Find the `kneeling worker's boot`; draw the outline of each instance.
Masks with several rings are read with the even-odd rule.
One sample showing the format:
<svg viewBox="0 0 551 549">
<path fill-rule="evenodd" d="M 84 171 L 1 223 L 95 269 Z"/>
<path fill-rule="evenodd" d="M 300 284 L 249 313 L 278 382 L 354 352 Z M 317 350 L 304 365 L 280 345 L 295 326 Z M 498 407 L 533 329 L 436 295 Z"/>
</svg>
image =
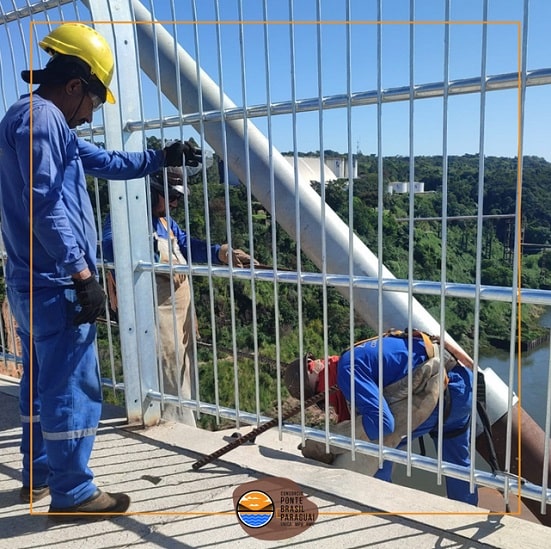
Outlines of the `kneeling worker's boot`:
<svg viewBox="0 0 551 549">
<path fill-rule="evenodd" d="M 309 439 L 305 441 L 305 444 L 300 444 L 298 449 L 300 449 L 304 457 L 316 460 L 329 465 L 332 464 L 335 458 L 335 454 L 326 452 L 326 445 L 323 443 L 317 442 Z"/>
<path fill-rule="evenodd" d="M 54 521 L 59 522 L 64 522 L 82 520 L 104 520 L 125 512 L 128 508 L 130 504 L 130 498 L 127 494 L 121 493 L 111 493 L 103 492 L 98 489 L 92 497 L 76 506 L 65 508 L 57 508 L 50 506 L 49 511 L 49 518 Z"/>
</svg>

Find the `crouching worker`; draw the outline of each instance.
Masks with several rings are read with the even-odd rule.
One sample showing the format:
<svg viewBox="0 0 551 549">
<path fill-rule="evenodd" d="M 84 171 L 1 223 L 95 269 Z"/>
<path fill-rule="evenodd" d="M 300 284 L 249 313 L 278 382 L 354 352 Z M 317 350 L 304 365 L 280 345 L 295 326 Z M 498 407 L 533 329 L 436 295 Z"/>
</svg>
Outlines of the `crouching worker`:
<svg viewBox="0 0 551 549">
<path fill-rule="evenodd" d="M 471 464 L 469 448 L 473 373 L 446 350 L 440 348 L 437 338 L 415 331 L 412 336 L 412 384 L 411 419 L 412 439 L 429 433 L 436 445 L 437 440 L 440 385 L 440 363 L 445 368 L 444 385 L 444 413 L 442 455 L 444 461 L 467 467 Z M 379 439 L 379 346 L 382 342 L 383 397 L 382 402 L 383 445 L 388 447 L 399 448 L 406 444 L 408 423 L 408 336 L 403 332 L 388 331 L 384 336 L 357 343 L 354 347 L 354 392 L 356 413 L 356 439 L 374 442 Z M 351 349 L 339 356 L 330 356 L 327 360 L 315 359 L 309 355 L 290 364 L 285 373 L 284 381 L 292 397 L 301 399 L 300 368 L 304 367 L 304 400 L 326 389 L 324 369 L 328 368 L 328 387 L 338 384 L 338 390 L 330 394 L 329 403 L 334 409 L 339 421 L 331 432 L 349 437 L 351 433 L 350 415 L 347 402 L 351 401 Z M 458 479 L 445 478 L 448 498 L 476 505 L 478 501 L 477 491 L 471 494 L 469 483 Z M 332 446 L 331 453 L 327 454 L 325 443 L 308 440 L 302 448 L 303 455 L 330 464 L 337 454 L 346 450 Z M 393 462 L 385 461 L 382 468 L 378 469 L 378 459 L 367 456 L 365 473 L 390 482 Z"/>
</svg>

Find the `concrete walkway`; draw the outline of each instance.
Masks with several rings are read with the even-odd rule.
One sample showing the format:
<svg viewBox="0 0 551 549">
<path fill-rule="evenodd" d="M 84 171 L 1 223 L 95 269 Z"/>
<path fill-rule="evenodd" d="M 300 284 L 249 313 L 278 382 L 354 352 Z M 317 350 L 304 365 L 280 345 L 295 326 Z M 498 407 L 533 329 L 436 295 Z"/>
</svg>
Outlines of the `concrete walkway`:
<svg viewBox="0 0 551 549">
<path fill-rule="evenodd" d="M 0 549 L 49 548 L 103 548 L 135 547 L 144 548 L 274 547 L 359 548 L 475 548 L 548 549 L 551 545 L 551 529 L 510 515 L 489 515 L 486 511 L 437 496 L 387 483 L 352 472 L 306 463 L 296 450 L 298 438 L 288 435 L 280 442 L 276 433 L 269 431 L 259 436 L 254 445 L 245 444 L 196 472 L 190 466 L 199 458 L 225 445 L 232 431 L 212 433 L 173 424 L 167 424 L 139 432 L 127 431 L 117 409 L 106 407 L 91 463 L 99 487 L 108 491 L 124 491 L 132 497 L 131 513 L 110 520 L 73 525 L 52 523 L 46 514 L 50 498 L 30 507 L 18 501 L 20 484 L 19 423 L 17 405 L 18 384 L 0 377 Z M 232 498 L 235 489 L 245 483 L 271 476 L 292 479 L 319 508 L 319 516 L 314 525 L 297 536 L 277 541 L 258 540 L 246 533 L 237 519 Z"/>
</svg>

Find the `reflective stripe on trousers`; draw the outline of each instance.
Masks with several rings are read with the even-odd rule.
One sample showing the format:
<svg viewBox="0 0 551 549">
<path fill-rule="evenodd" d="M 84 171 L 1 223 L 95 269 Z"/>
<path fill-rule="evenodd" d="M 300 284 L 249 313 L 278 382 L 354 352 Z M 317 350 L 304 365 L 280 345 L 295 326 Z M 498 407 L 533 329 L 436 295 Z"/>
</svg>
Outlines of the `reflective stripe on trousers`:
<svg viewBox="0 0 551 549">
<path fill-rule="evenodd" d="M 12 310 L 18 324 L 18 333 L 21 339 L 23 356 L 23 374 L 20 385 L 20 416 L 33 418 L 33 423 L 22 421 L 23 485 L 29 485 L 32 476 L 33 487 L 49 484 L 53 506 L 62 508 L 77 505 L 91 496 L 96 490 L 92 472 L 88 465 L 100 417 L 102 396 L 99 370 L 94 343 L 96 331 L 95 325 L 85 324 L 74 326 L 73 319 L 78 309 L 74 289 L 42 288 L 33 290 L 33 309 L 31 314 L 29 293 L 16 291 L 8 287 L 8 296 Z M 32 317 L 32 345 L 30 339 Z M 40 424 L 35 422 L 35 418 L 40 418 Z"/>
</svg>

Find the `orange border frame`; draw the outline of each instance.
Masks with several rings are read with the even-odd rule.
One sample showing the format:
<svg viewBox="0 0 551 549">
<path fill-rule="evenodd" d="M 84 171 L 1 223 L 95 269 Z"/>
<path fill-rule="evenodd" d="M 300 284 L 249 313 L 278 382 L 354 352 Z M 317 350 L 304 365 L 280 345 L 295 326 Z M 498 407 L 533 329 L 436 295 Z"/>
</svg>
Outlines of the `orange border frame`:
<svg viewBox="0 0 551 549">
<path fill-rule="evenodd" d="M 518 106 L 517 113 L 517 159 L 517 200 L 521 212 L 522 184 L 521 158 L 522 147 L 521 114 L 522 110 L 521 61 L 521 43 L 522 29 L 520 21 L 383 21 L 294 21 L 276 20 L 267 22 L 263 21 L 157 21 L 75 21 L 80 23 L 92 25 L 101 24 L 115 25 L 120 24 L 162 24 L 235 25 L 267 24 L 274 25 L 411 25 L 494 25 L 517 25 Z M 335 515 L 339 516 L 362 515 L 390 516 L 423 515 L 453 515 L 500 516 L 509 515 L 518 516 L 522 513 L 521 487 L 517 498 L 518 512 L 482 512 L 459 513 L 453 512 L 410 512 L 406 511 L 384 512 L 319 512 L 319 515 Z M 521 387 L 521 275 L 522 259 L 519 252 L 517 290 L 518 346 L 518 394 L 519 404 L 518 417 L 519 421 L 518 444 L 519 472 L 518 474 L 519 488 L 521 485 Z M 114 516 L 140 515 L 234 515 L 236 510 L 220 512 L 138 512 L 110 513 Z M 29 38 L 30 66 L 33 67 L 33 26 L 47 24 L 56 25 L 73 21 L 58 21 L 38 22 L 30 21 L 30 40 Z M 30 279 L 30 348 L 32 349 L 33 288 L 32 268 L 29 273 Z M 29 241 L 31 266 L 33 261 L 33 235 L 32 230 L 33 208 L 32 192 L 30 198 L 30 226 Z M 33 84 L 31 71 L 31 100 L 30 123 L 31 130 L 30 147 L 30 179 L 32 188 L 32 108 Z M 57 515 L 61 513 L 33 512 L 32 492 L 31 491 L 30 515 Z M 30 353 L 30 387 L 32 403 L 32 384 L 33 368 L 32 353 Z M 30 409 L 30 436 L 32 441 L 33 432 L 32 409 Z M 520 231 L 517 231 L 519 251 L 521 246 Z M 30 449 L 30 460 L 32 465 L 33 450 L 31 442 Z M 31 466 L 30 479 L 32 487 L 32 468 Z M 95 515 L 87 512 L 86 516 Z M 521 223 L 517 218 L 516 223 Z"/>
</svg>

